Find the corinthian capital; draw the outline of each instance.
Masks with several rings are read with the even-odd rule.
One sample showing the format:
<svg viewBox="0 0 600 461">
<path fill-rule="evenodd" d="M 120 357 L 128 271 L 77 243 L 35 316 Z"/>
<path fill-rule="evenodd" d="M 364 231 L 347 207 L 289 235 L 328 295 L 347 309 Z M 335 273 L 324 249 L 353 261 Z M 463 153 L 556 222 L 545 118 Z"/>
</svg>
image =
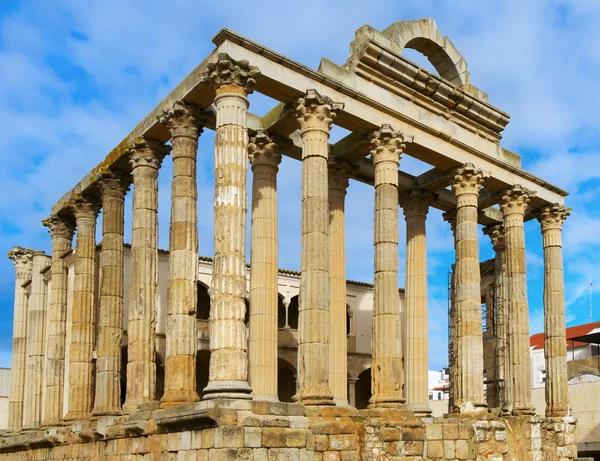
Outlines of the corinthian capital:
<svg viewBox="0 0 600 461">
<path fill-rule="evenodd" d="M 134 145 L 129 149 L 130 163 L 134 171 L 141 166 L 147 166 L 157 170 L 159 169 L 164 158 L 170 151 L 172 149 L 159 141 L 141 137 L 134 139 Z"/>
<path fill-rule="evenodd" d="M 293 109 L 295 110 L 296 116 L 301 132 L 313 130 L 325 131 L 328 135 L 332 124 L 333 120 L 343 108 L 345 104 L 333 102 L 328 96 L 321 96 L 315 89 L 309 89 L 304 96 L 297 99 L 293 104 Z"/>
<path fill-rule="evenodd" d="M 538 211 L 538 221 L 540 222 L 542 231 L 543 232 L 553 229 L 561 230 L 564 221 L 571 214 L 571 208 L 566 208 L 568 207 L 556 203 L 542 208 Z"/>
<path fill-rule="evenodd" d="M 113 195 L 123 197 L 129 189 L 132 179 L 131 175 L 123 171 L 106 168 L 95 177 L 102 192 L 103 196 Z"/>
<path fill-rule="evenodd" d="M 157 116 L 158 121 L 169 129 L 173 138 L 182 136 L 197 139 L 202 133 L 204 127 L 208 116 L 201 108 L 193 104 L 187 104 L 180 100 L 176 100 L 170 108 L 164 109 L 161 115 Z"/>
<path fill-rule="evenodd" d="M 445 221 L 449 223 L 452 232 L 454 235 L 456 228 L 456 221 L 457 209 L 452 209 L 454 210 L 450 210 L 443 213 L 442 216 Z"/>
<path fill-rule="evenodd" d="M 72 201 L 71 206 L 74 215 L 76 220 L 89 218 L 90 219 L 96 219 L 101 208 L 101 204 L 100 200 L 96 197 L 92 195 L 88 194 L 75 194 Z"/>
<path fill-rule="evenodd" d="M 277 169 L 281 161 L 282 157 L 279 146 L 266 130 L 260 128 L 250 140 L 248 147 L 249 159 L 253 169 L 258 166 L 265 165 L 273 167 Z"/>
<path fill-rule="evenodd" d="M 494 249 L 496 251 L 505 247 L 505 230 L 503 224 L 495 224 L 493 225 L 489 225 L 483 228 L 483 233 L 489 236 Z"/>
<path fill-rule="evenodd" d="M 16 271 L 16 275 L 18 279 L 28 279 L 31 277 L 33 256 L 34 252 L 33 250 L 16 246 L 8 252 L 8 258 L 12 260 Z"/>
<path fill-rule="evenodd" d="M 506 190 L 503 195 L 500 208 L 504 216 L 512 214 L 520 214 L 524 216 L 531 198 L 535 193 L 526 188 L 524 188 L 520 185 L 516 185 L 511 188 Z"/>
<path fill-rule="evenodd" d="M 405 148 L 407 142 L 412 142 L 412 137 L 405 137 L 403 133 L 395 131 L 392 128 L 390 124 L 383 124 L 380 128 L 369 135 L 370 146 L 371 148 L 370 153 L 373 157 L 374 164 L 380 161 L 390 161 L 399 162 L 400 156 Z"/>
<path fill-rule="evenodd" d="M 345 193 L 349 185 L 349 174 L 353 167 L 350 163 L 329 156 L 328 163 L 328 176 L 329 190 L 334 189 L 342 191 Z"/>
<path fill-rule="evenodd" d="M 454 176 L 452 184 L 452 188 L 456 196 L 467 194 L 473 194 L 478 195 L 480 190 L 484 183 L 485 178 L 489 177 L 489 173 L 483 171 L 470 163 L 467 163 L 461 167 L 455 169 L 453 173 Z"/>
<path fill-rule="evenodd" d="M 72 240 L 74 234 L 75 228 L 75 224 L 74 220 L 72 216 L 66 215 L 60 215 L 53 214 L 48 218 L 42 221 L 42 224 L 47 227 L 51 237 L 59 237 L 66 238 Z"/>
<path fill-rule="evenodd" d="M 421 189 L 413 189 L 401 195 L 400 201 L 405 217 L 408 218 L 415 216 L 420 216 L 425 217 L 428 213 L 430 204 L 436 199 L 436 195 L 430 191 Z"/>
<path fill-rule="evenodd" d="M 236 92 L 232 85 L 242 89 L 246 95 L 251 94 L 256 83 L 255 78 L 261 74 L 257 67 L 250 66 L 247 60 L 243 60 L 237 61 L 233 59 L 226 53 L 219 53 L 217 61 L 208 64 L 208 70 L 200 75 L 201 82 L 210 82 L 217 90 L 221 89 L 230 90 Z"/>
</svg>

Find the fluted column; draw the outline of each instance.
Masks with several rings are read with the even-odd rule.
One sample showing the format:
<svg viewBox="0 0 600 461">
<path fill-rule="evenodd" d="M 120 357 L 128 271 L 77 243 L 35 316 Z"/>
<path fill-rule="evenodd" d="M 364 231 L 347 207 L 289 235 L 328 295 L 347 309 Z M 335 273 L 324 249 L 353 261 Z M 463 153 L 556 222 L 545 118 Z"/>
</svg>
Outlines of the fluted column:
<svg viewBox="0 0 600 461">
<path fill-rule="evenodd" d="M 281 161 L 281 154 L 279 148 L 265 130 L 259 130 L 250 141 L 249 148 L 250 160 L 253 174 L 252 195 L 251 238 L 250 308 L 249 345 L 249 362 L 250 382 L 255 400 L 278 401 L 278 362 L 277 349 L 278 331 L 277 327 L 278 305 L 278 225 L 277 202 L 277 178 L 278 166 Z"/>
<path fill-rule="evenodd" d="M 401 360 L 401 348 L 397 346 L 402 340 L 399 317 L 398 260 L 399 225 L 398 218 L 399 195 L 398 190 L 398 170 L 404 141 L 403 134 L 393 131 L 390 125 L 384 125 L 371 135 L 371 154 L 373 158 L 375 182 L 374 265 L 373 322 L 372 331 L 372 396 L 370 400 L 370 407 L 395 407 L 404 405 L 401 387 L 403 380 L 403 372 Z"/>
<path fill-rule="evenodd" d="M 456 261 L 454 277 L 456 312 L 455 332 L 456 336 L 456 380 L 455 409 L 461 413 L 466 413 L 485 410 L 487 406 L 484 396 L 483 373 L 483 348 L 478 235 L 478 198 L 485 174 L 470 163 L 456 170 L 452 185 L 456 198 L 457 205 L 456 220 Z"/>
<path fill-rule="evenodd" d="M 130 182 L 128 175 L 118 171 L 107 171 L 100 176 L 99 183 L 102 194 L 102 242 L 100 256 L 98 335 L 97 348 L 95 396 L 93 414 L 97 416 L 108 415 L 116 415 L 121 413 L 121 350 L 123 331 L 123 261 L 124 226 L 124 198 Z"/>
<path fill-rule="evenodd" d="M 169 243 L 169 263 L 166 332 L 165 391 L 163 396 L 161 406 L 165 407 L 197 401 L 199 399 L 196 388 L 197 320 L 198 225 L 197 206 L 197 180 L 196 176 L 198 140 L 203 128 L 205 119 L 200 108 L 177 100 L 174 105 L 163 113 L 158 120 L 169 128 L 172 138 L 173 177 L 171 191 L 171 213 Z"/>
<path fill-rule="evenodd" d="M 308 90 L 305 96 L 296 100 L 294 106 L 303 144 L 302 155 L 302 205 L 301 228 L 301 274 L 299 299 L 298 352 L 298 392 L 296 396 L 298 401 L 307 405 L 329 405 L 334 403 L 329 382 L 330 310 L 329 215 L 328 180 L 328 140 L 332 122 L 337 113 L 344 106 L 333 102 L 330 98 L 319 95 L 315 90 Z"/>
<path fill-rule="evenodd" d="M 77 230 L 75 252 L 76 256 L 75 265 L 75 274 L 72 309 L 71 340 L 69 351 L 69 388 L 68 411 L 64 418 L 65 421 L 77 421 L 86 420 L 91 416 L 93 392 L 93 362 L 95 323 L 96 316 L 95 307 L 95 283 L 96 221 L 100 206 L 99 202 L 94 196 L 84 195 L 75 197 L 72 207 L 75 216 Z"/>
<path fill-rule="evenodd" d="M 405 394 L 407 407 L 420 416 L 430 415 L 428 387 L 428 291 L 427 268 L 426 219 L 433 196 L 432 192 L 414 189 L 402 197 L 402 203 L 406 224 L 406 247 L 405 298 L 406 352 L 404 359 L 406 376 Z"/>
<path fill-rule="evenodd" d="M 140 405 L 155 401 L 156 378 L 155 336 L 158 295 L 158 177 L 160 165 L 170 148 L 155 140 L 138 138 L 129 152 L 133 178 L 132 233 L 130 267 L 130 293 L 129 297 L 127 334 L 128 340 L 128 354 L 126 396 L 122 411 L 129 413 L 136 411 Z"/>
<path fill-rule="evenodd" d="M 201 77 L 212 84 L 216 90 L 215 185 L 214 204 L 214 254 L 211 298 L 209 383 L 204 390 L 204 399 L 224 397 L 237 398 L 250 398 L 251 389 L 248 383 L 248 365 L 246 327 L 244 323 L 246 290 L 246 226 L 247 198 L 246 183 L 248 150 L 247 112 L 249 104 L 247 97 L 251 92 L 259 71 L 244 61 L 234 61 L 226 54 L 219 54 L 217 62 L 209 65 L 208 72 Z"/>
<path fill-rule="evenodd" d="M 448 403 L 449 413 L 455 413 L 458 411 L 455 404 L 456 400 L 457 381 L 456 364 L 456 292 L 454 283 L 455 279 L 455 271 L 453 271 L 448 281 L 449 285 L 449 296 L 448 329 L 448 342 L 449 394 Z M 456 210 L 451 210 L 443 213 L 443 219 L 449 223 L 453 237 L 453 247 L 456 252 Z"/>
<path fill-rule="evenodd" d="M 493 303 L 493 324 L 496 346 L 494 359 L 496 388 L 497 402 L 492 403 L 495 406 L 500 406 L 506 413 L 510 400 L 507 372 L 508 357 L 507 336 L 507 328 L 508 324 L 507 309 L 508 299 L 507 294 L 506 257 L 506 250 L 504 224 L 496 224 L 484 228 L 484 233 L 490 237 L 495 253 L 495 273 Z M 489 390 L 488 392 L 488 400 L 490 399 Z"/>
<path fill-rule="evenodd" d="M 328 171 L 329 221 L 329 263 L 331 296 L 330 301 L 330 331 L 329 380 L 334 402 L 338 405 L 348 405 L 347 350 L 347 318 L 346 289 L 345 226 L 344 220 L 346 191 L 349 184 L 348 177 L 347 165 L 330 159 Z"/>
<path fill-rule="evenodd" d="M 45 332 L 47 305 L 47 282 L 41 271 L 51 265 L 51 258 L 42 251 L 34 251 L 33 256 L 31 292 L 29 299 L 27 330 L 27 354 L 23 416 L 23 430 L 37 429 L 41 426 L 42 414 L 42 397 L 45 354 Z"/>
<path fill-rule="evenodd" d="M 508 286 L 507 296 L 508 326 L 509 385 L 512 405 L 512 414 L 517 415 L 531 415 L 536 413 L 531 401 L 530 339 L 529 326 L 529 317 L 527 293 L 524 224 L 524 217 L 532 192 L 517 185 L 506 191 L 500 207 L 504 218 L 506 253 L 506 270 Z"/>
<path fill-rule="evenodd" d="M 545 397 L 546 401 L 546 417 L 562 417 L 568 414 L 568 376 L 566 354 L 566 334 L 564 288 L 563 258 L 562 253 L 562 226 L 564 221 L 570 213 L 570 209 L 557 203 L 542 209 L 538 217 L 541 227 L 543 240 L 544 258 L 544 347 L 546 370 Z"/>
<path fill-rule="evenodd" d="M 56 426 L 61 424 L 63 413 L 64 377 L 65 363 L 67 300 L 67 266 L 62 258 L 65 252 L 71 250 L 75 226 L 73 216 L 53 215 L 42 222 L 49 230 L 52 241 L 52 271 L 50 301 L 47 314 L 47 328 L 46 335 L 47 339 L 45 369 L 45 385 L 42 424 L 46 426 Z"/>
<path fill-rule="evenodd" d="M 22 285 L 32 278 L 33 251 L 29 249 L 14 247 L 7 255 L 13 262 L 16 271 L 14 305 L 12 360 L 8 414 L 7 433 L 12 434 L 18 433 L 22 430 L 23 412 L 23 400 L 24 396 L 27 354 L 27 329 L 28 297 Z"/>
</svg>

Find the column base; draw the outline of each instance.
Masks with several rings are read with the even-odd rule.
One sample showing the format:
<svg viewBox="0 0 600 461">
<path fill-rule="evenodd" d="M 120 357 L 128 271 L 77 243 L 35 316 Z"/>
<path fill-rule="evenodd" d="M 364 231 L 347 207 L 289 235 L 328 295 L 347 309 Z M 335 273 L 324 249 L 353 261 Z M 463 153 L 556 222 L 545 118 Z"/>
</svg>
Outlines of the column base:
<svg viewBox="0 0 600 461">
<path fill-rule="evenodd" d="M 91 413 L 87 412 L 83 412 L 71 411 L 66 414 L 63 419 L 64 425 L 70 425 L 81 422 L 88 421 L 91 419 Z"/>
<path fill-rule="evenodd" d="M 512 413 L 513 416 L 534 416 L 535 414 L 535 409 L 532 407 L 524 407 L 520 408 L 513 408 Z"/>
<path fill-rule="evenodd" d="M 166 408 L 174 406 L 187 404 L 196 402 L 200 400 L 199 396 L 195 390 L 165 390 L 164 394 L 160 401 L 160 408 Z"/>
<path fill-rule="evenodd" d="M 126 400 L 123 406 L 122 414 L 130 414 L 135 413 L 139 411 L 145 411 L 141 408 L 144 406 L 149 406 L 149 409 L 157 409 L 159 405 L 159 402 L 155 400 L 145 401 Z"/>
<path fill-rule="evenodd" d="M 432 413 L 432 411 L 429 406 L 430 405 L 424 404 L 406 404 L 406 408 L 411 411 L 415 414 L 415 416 L 423 418 L 424 417 L 430 417 Z"/>
<path fill-rule="evenodd" d="M 203 400 L 222 398 L 229 399 L 244 399 L 251 400 L 252 396 L 251 394 L 252 390 L 247 381 L 210 381 L 203 391 Z"/>
<path fill-rule="evenodd" d="M 124 413 L 121 409 L 117 408 L 96 408 L 92 410 L 92 415 L 95 419 L 106 416 L 120 416 L 124 414 Z"/>
<path fill-rule="evenodd" d="M 369 401 L 368 408 L 405 408 L 405 399 L 402 398 L 399 393 L 397 394 L 379 394 L 373 395 Z"/>
<path fill-rule="evenodd" d="M 334 403 L 336 406 L 343 407 L 351 407 L 347 399 L 334 399 Z"/>
</svg>

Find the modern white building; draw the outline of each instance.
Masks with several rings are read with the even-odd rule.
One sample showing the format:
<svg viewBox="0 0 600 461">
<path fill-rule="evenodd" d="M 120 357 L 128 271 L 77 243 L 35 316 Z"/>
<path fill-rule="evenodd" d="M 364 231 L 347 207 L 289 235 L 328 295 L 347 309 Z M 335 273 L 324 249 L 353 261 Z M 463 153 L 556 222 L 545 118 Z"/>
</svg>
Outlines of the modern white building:
<svg viewBox="0 0 600 461">
<path fill-rule="evenodd" d="M 7 426 L 8 412 L 9 393 L 10 381 L 10 369 L 6 368 L 0 368 L 0 433 L 4 432 Z"/>
</svg>

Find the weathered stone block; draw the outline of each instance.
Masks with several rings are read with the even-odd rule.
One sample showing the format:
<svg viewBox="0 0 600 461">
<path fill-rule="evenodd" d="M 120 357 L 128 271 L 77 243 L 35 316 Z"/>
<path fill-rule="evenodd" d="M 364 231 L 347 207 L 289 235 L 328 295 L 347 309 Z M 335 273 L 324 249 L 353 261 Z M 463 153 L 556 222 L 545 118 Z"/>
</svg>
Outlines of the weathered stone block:
<svg viewBox="0 0 600 461">
<path fill-rule="evenodd" d="M 353 450 L 358 448 L 358 436 L 354 435 L 349 435 L 346 434 L 342 435 L 333 435 L 329 436 L 329 444 L 331 450 Z"/>
<path fill-rule="evenodd" d="M 380 439 L 385 442 L 399 441 L 400 439 L 400 433 L 399 429 L 395 428 L 382 428 L 380 434 Z"/>
<path fill-rule="evenodd" d="M 465 460 L 474 458 L 476 454 L 475 445 L 465 440 L 456 440 L 456 457 L 460 460 Z"/>
<path fill-rule="evenodd" d="M 281 428 L 264 428 L 262 432 L 262 446 L 269 448 L 273 447 L 277 448 L 286 446 L 285 429 Z"/>
<path fill-rule="evenodd" d="M 244 447 L 253 448 L 257 448 L 261 447 L 262 439 L 262 433 L 260 428 L 252 427 L 244 427 Z"/>
<path fill-rule="evenodd" d="M 426 432 L 426 436 L 427 440 L 442 440 L 442 425 L 438 424 L 428 424 L 425 426 Z"/>
<path fill-rule="evenodd" d="M 449 440 L 442 440 L 444 455 L 447 459 L 454 459 L 456 454 L 456 448 L 455 441 Z"/>
<path fill-rule="evenodd" d="M 244 447 L 244 436 L 243 427 L 220 427 L 215 430 L 215 448 L 239 448 Z"/>
<path fill-rule="evenodd" d="M 329 449 L 329 436 L 325 435 L 314 435 L 314 450 L 320 452 L 321 452 L 325 451 Z"/>
<path fill-rule="evenodd" d="M 306 431 L 302 429 L 288 429 L 285 433 L 285 443 L 287 447 L 302 448 L 306 446 L 307 437 L 306 436 Z"/>
<path fill-rule="evenodd" d="M 272 448 L 268 450 L 268 461 L 300 461 L 300 454 L 298 449 L 292 448 Z"/>
<path fill-rule="evenodd" d="M 458 425 L 456 424 L 451 423 L 449 424 L 443 424 L 442 429 L 443 439 L 448 440 L 457 440 L 459 437 L 459 432 Z"/>
<path fill-rule="evenodd" d="M 443 444 L 441 440 L 434 440 L 427 442 L 427 456 L 430 458 L 440 458 L 444 456 Z"/>
</svg>

